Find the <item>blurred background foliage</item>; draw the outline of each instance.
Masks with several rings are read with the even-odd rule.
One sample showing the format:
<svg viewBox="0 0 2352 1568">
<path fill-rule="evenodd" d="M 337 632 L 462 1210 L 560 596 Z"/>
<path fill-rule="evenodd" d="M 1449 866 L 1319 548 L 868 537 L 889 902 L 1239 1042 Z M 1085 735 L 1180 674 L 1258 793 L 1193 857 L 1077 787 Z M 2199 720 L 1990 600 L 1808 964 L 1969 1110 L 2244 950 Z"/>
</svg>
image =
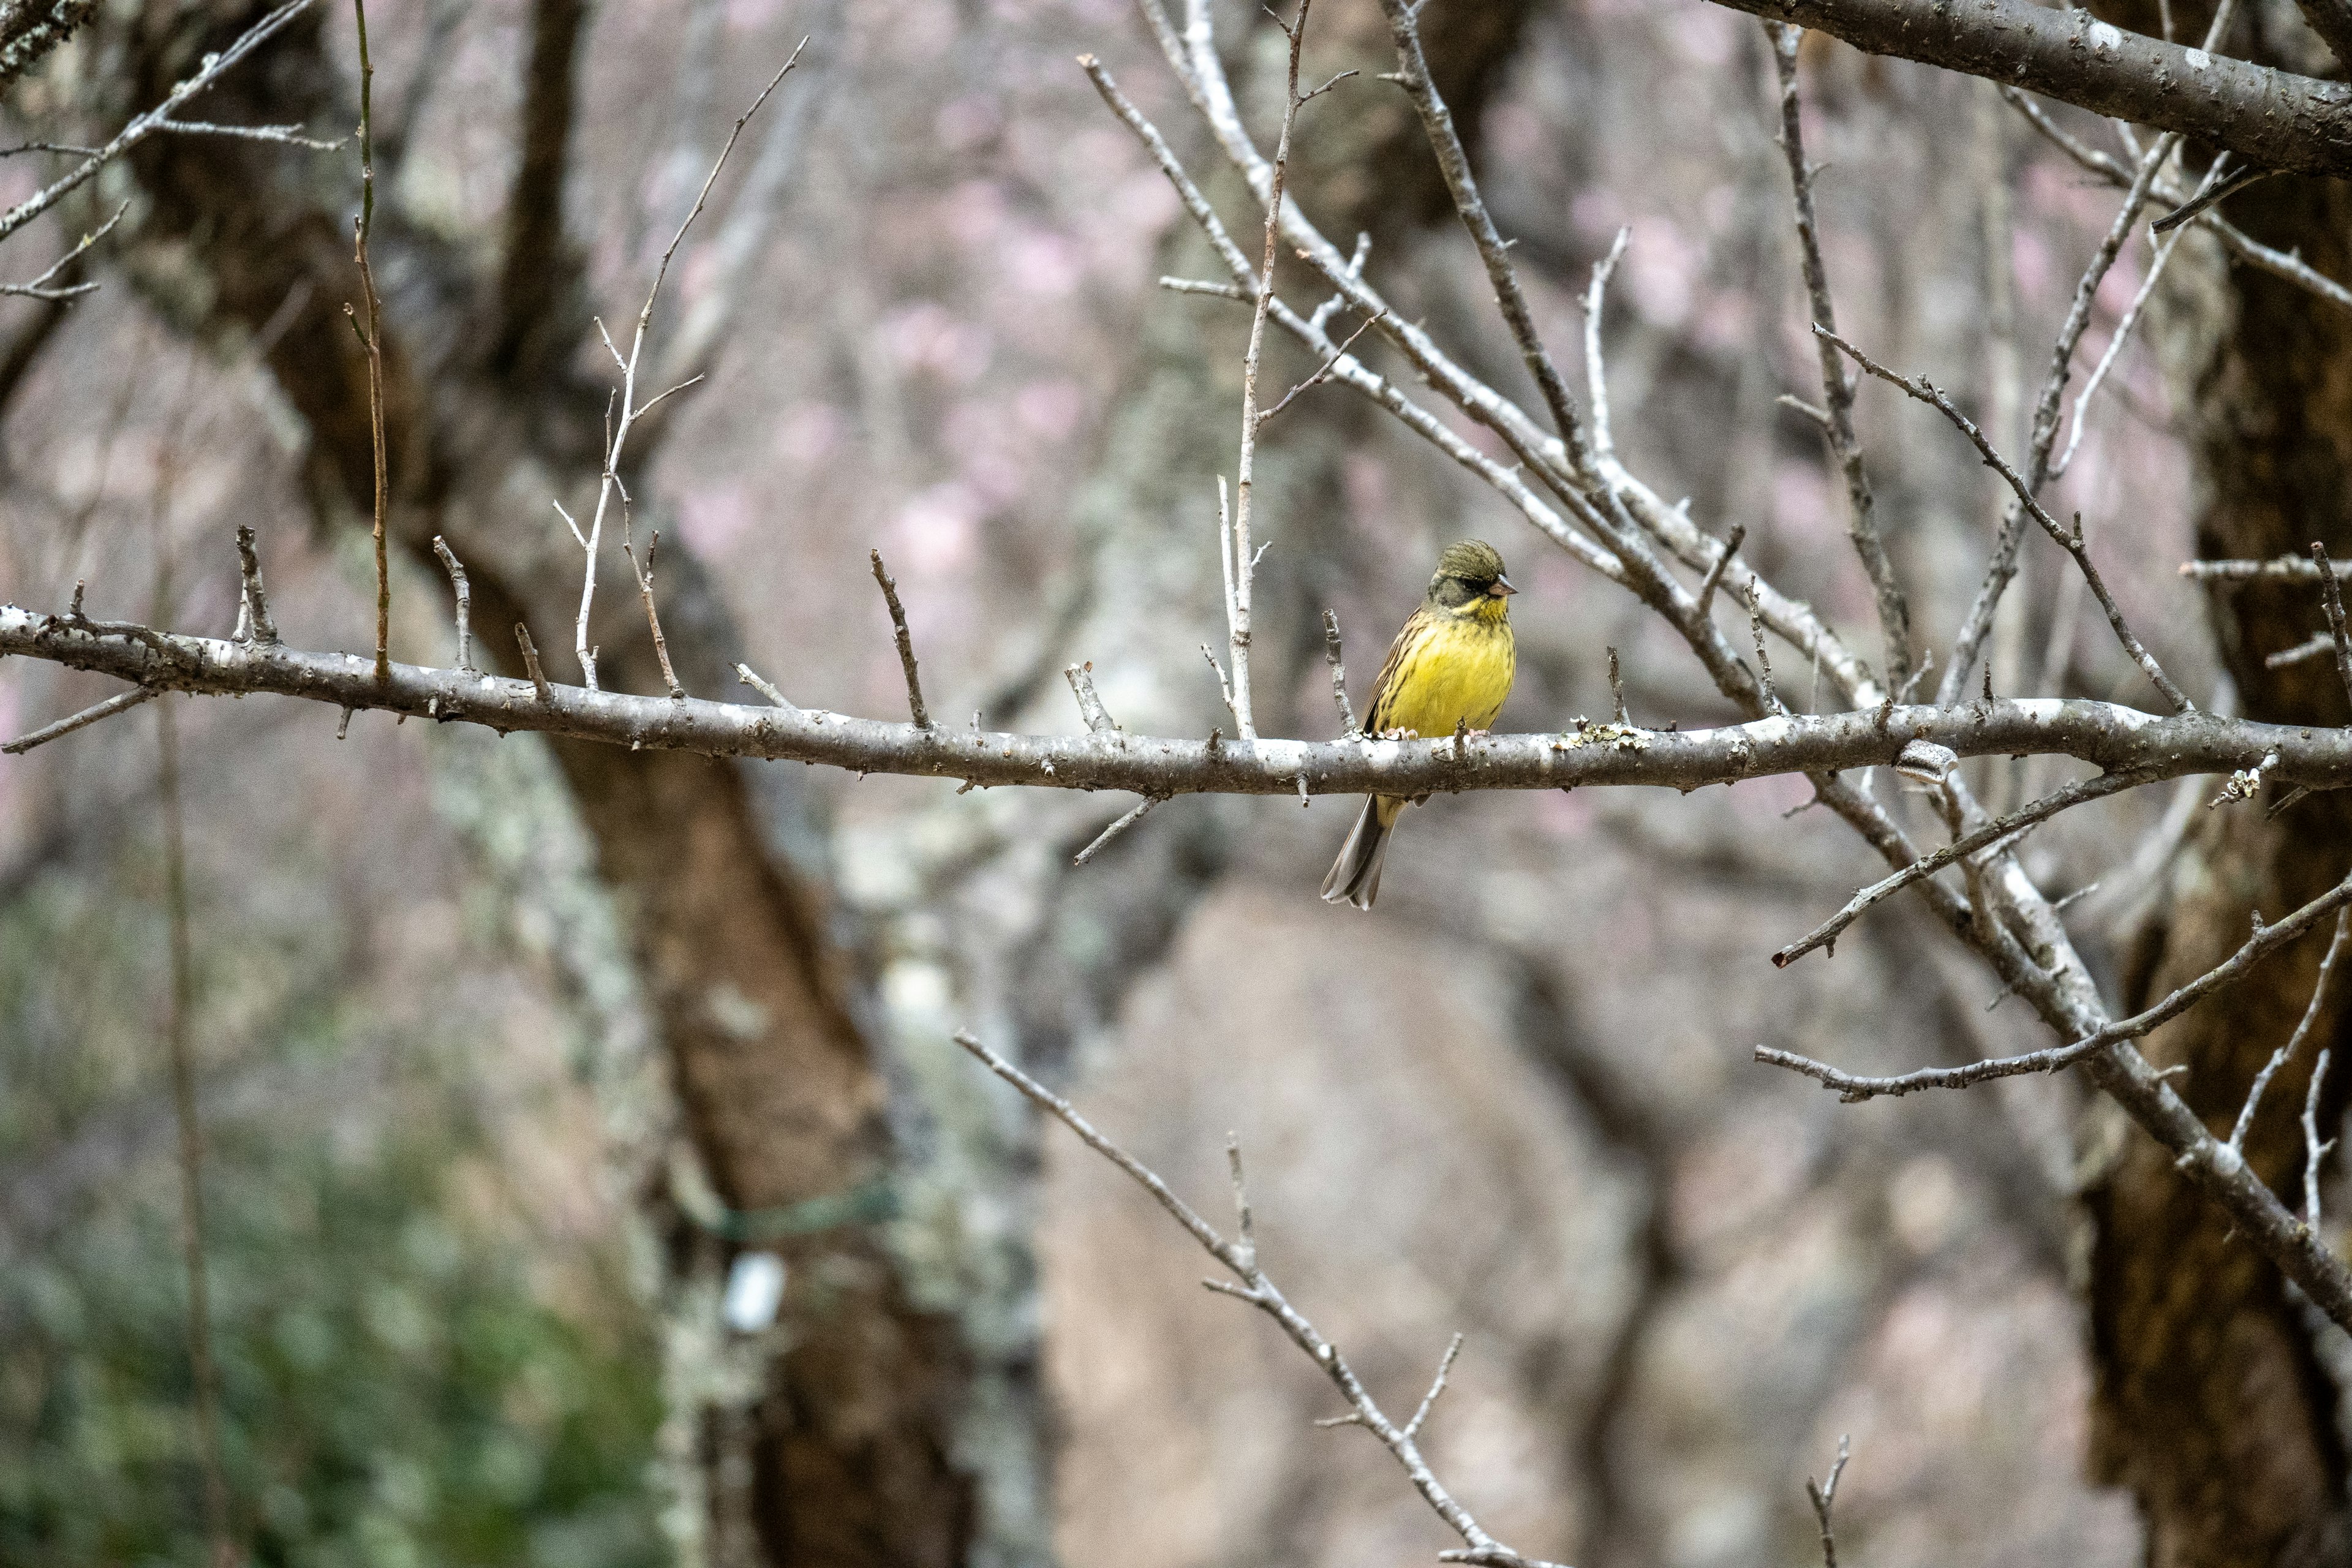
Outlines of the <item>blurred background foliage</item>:
<svg viewBox="0 0 2352 1568">
<path fill-rule="evenodd" d="M 331 882 L 295 878 L 268 891 L 255 920 L 194 921 L 209 1278 L 227 1482 L 253 1563 L 293 1568 L 417 1568 L 438 1563 L 625 1568 L 667 1561 L 652 1463 L 662 1411 L 659 1347 L 621 1232 L 606 1225 L 572 1235 L 541 1193 L 521 1192 L 513 1126 L 562 1127 L 566 1100 L 591 1092 L 593 1035 L 566 1027 L 562 1047 L 519 1075 L 494 1020 L 467 1005 L 468 975 L 444 970 L 415 979 L 444 1001 L 412 1018 L 383 1016 L 360 956 L 375 922 Z M 150 833 L 67 845 L 53 864 L 19 872 L 0 908 L 0 1563 L 65 1565 L 201 1563 L 200 1497 L 174 1138 L 163 1072 L 166 937 L 160 848 Z M 551 903 L 581 871 L 536 751 L 479 736 L 434 737 L 433 811 L 471 856 L 453 907 L 462 941 L 496 967 L 524 970 L 559 936 L 582 946 Z M 154 744 L 152 724 L 117 739 L 129 769 Z"/>
</svg>

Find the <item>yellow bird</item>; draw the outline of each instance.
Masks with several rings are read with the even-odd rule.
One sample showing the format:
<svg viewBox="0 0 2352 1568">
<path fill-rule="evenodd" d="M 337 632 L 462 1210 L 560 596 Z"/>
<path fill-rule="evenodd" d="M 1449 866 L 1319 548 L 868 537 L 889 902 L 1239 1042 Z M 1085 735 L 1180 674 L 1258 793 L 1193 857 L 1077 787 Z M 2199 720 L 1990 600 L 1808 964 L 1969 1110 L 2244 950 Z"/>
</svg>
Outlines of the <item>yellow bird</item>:
<svg viewBox="0 0 2352 1568">
<path fill-rule="evenodd" d="M 1512 688 L 1517 665 L 1507 598 L 1515 593 L 1497 551 L 1482 541 L 1464 540 L 1444 549 L 1423 604 L 1396 636 L 1374 685 L 1363 729 L 1368 736 L 1451 736 L 1462 724 L 1477 732 L 1489 729 Z M 1390 835 L 1408 801 L 1405 797 L 1370 797 L 1322 887 L 1322 899 L 1369 910 L 1375 901 Z"/>
</svg>

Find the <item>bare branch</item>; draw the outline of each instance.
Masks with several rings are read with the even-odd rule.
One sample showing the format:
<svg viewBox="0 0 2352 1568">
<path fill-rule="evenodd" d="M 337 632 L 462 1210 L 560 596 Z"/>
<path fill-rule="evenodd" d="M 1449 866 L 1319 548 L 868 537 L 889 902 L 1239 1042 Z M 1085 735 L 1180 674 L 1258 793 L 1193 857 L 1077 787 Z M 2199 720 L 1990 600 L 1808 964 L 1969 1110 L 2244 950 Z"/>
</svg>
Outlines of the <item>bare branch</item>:
<svg viewBox="0 0 2352 1568">
<path fill-rule="evenodd" d="M 1871 488 L 1853 420 L 1854 384 L 1829 341 L 1815 339 L 1824 399 L 1821 428 L 1829 457 L 1843 476 L 1849 506 L 1849 535 L 1873 589 L 1884 638 L 1888 682 L 1900 689 L 1912 669 L 1908 605 L 1877 527 Z M 1779 138 L 1790 173 L 1802 270 L 1814 324 L 1834 334 L 1838 324 L 1820 244 L 1813 194 L 1813 166 L 1807 161 L 1802 138 L 1797 64 L 1802 29 L 1783 24 L 1765 22 L 1779 82 L 1780 118 Z"/>
<path fill-rule="evenodd" d="M 98 174 L 99 170 L 172 123 L 172 115 L 310 7 L 315 0 L 289 0 L 247 28 L 228 48 L 206 57 L 196 72 L 174 85 L 162 103 L 130 121 L 121 132 L 92 153 L 74 169 L 0 216 L 0 240 L 4 240 Z"/>
<path fill-rule="evenodd" d="M 2337 577 L 2323 543 L 2315 541 L 2311 545 L 2312 561 L 2323 586 L 2323 600 L 2329 633 L 2333 640 L 2338 670 L 2348 698 L 2352 698 L 2352 640 L 2347 639 L 2346 616 Z"/>
<path fill-rule="evenodd" d="M 650 533 L 647 547 L 641 567 L 635 553 L 630 520 L 631 510 L 625 493 L 624 500 L 624 552 L 636 580 L 656 657 L 669 696 L 675 700 L 684 700 L 687 695 L 674 670 L 659 620 L 653 593 L 654 559 L 659 538 L 658 529 Z"/>
<path fill-rule="evenodd" d="M 800 712 L 800 709 L 784 697 L 779 689 L 743 664 L 739 663 L 734 667 L 741 683 L 751 687 L 774 706 L 791 712 Z"/>
<path fill-rule="evenodd" d="M 2088 326 L 2096 292 L 2129 236 L 2151 188 L 2179 144 L 2177 136 L 2161 135 L 2137 165 L 2120 207 L 2076 284 L 2069 310 L 2053 343 L 2051 361 L 2034 409 L 2023 480 L 2012 480 L 2012 489 L 2022 489 L 2023 500 L 2005 511 L 1983 581 L 1967 616 L 1937 693 L 1939 703 L 1958 701 L 2015 570 L 2025 519 L 2048 476 L 2050 458 L 2059 427 L 2062 397 L 2081 337 Z M 2215 20 L 2226 20 L 2226 0 Z"/>
<path fill-rule="evenodd" d="M 2242 1152 L 2262 1100 L 2273 1076 L 2295 1055 L 2321 1015 L 2332 973 L 2352 927 L 2352 906 L 2338 911 L 2336 927 L 2315 981 L 2312 994 L 2302 1017 L 2287 1041 L 2276 1049 L 2255 1077 L 2229 1138 L 2230 1147 Z"/>
<path fill-rule="evenodd" d="M 114 229 L 128 211 L 131 204 L 125 202 L 97 229 L 84 236 L 76 245 L 37 277 L 26 284 L 0 284 L 0 295 L 31 298 L 55 303 L 67 301 L 95 290 L 100 286 L 92 281 L 53 286 L 53 279 L 84 258 L 95 244 Z"/>
<path fill-rule="evenodd" d="M 2013 1057 L 1987 1058 L 1955 1068 L 1930 1068 L 1892 1077 L 1874 1078 L 1850 1075 L 1807 1058 L 1770 1047 L 1758 1047 L 1755 1059 L 1815 1078 L 1849 1102 L 1888 1095 L 1898 1096 L 1927 1089 L 1964 1088 L 1996 1079 L 2058 1071 L 2083 1063 L 2112 1045 L 2141 1037 L 2214 992 L 2237 983 L 2265 957 L 2317 925 L 2320 921 L 2352 903 L 2352 878 L 2348 878 L 2278 924 L 2263 927 L 2228 959 L 2138 1014 L 2108 1025 L 2081 1040 Z"/>
<path fill-rule="evenodd" d="M 1348 693 L 1343 660 L 1340 631 L 1336 610 L 1327 609 L 1323 616 L 1327 663 L 1329 669 L 1334 700 L 1341 723 L 1340 737 L 1345 738 L 1357 732 L 1360 726 Z"/>
<path fill-rule="evenodd" d="M 2335 1145 L 2335 1140 L 2321 1141 L 2317 1125 L 2317 1112 L 2332 1052 L 2324 1048 L 2318 1053 L 2306 1095 L 2302 1119 L 2306 1152 L 2305 1177 L 2305 1224 L 2315 1232 L 2321 1225 L 2320 1173 L 2323 1161 Z"/>
<path fill-rule="evenodd" d="M 516 631 L 519 647 L 537 700 L 544 707 L 552 707 L 556 701 L 555 692 L 542 672 L 537 650 L 530 635 L 527 626 L 518 622 Z M 346 716 L 351 711 L 347 704 Z"/>
<path fill-rule="evenodd" d="M 1774 966 L 1784 967 L 1818 947 L 1833 952 L 1835 942 L 1843 931 L 1871 908 L 1912 883 L 1995 844 L 2008 847 L 2028 829 L 2075 805 L 2152 783 L 2152 775 L 2137 773 L 2105 773 L 2054 792 L 2010 815 L 1965 834 L 1942 849 L 1919 859 L 1855 894 L 1839 912 L 1801 940 L 1772 953 Z"/>
<path fill-rule="evenodd" d="M 143 703 L 162 694 L 163 688 L 136 687 L 0 746 L 0 753 L 18 755 Z"/>
<path fill-rule="evenodd" d="M 896 582 L 887 572 L 877 548 L 870 552 L 871 571 L 884 595 L 894 629 L 896 644 L 904 676 L 914 728 L 928 731 L 932 728 L 921 694 L 918 666 L 908 622 L 897 591 Z"/>
<path fill-rule="evenodd" d="M 1809 1477 L 1806 1485 L 1808 1496 L 1816 1518 L 1825 1568 L 1836 1568 L 1837 1562 L 1832 1521 L 1833 1501 L 1838 1482 L 1851 1457 L 1850 1436 L 1841 1435 L 1835 1461 L 1825 1482 L 1817 1483 Z"/>
<path fill-rule="evenodd" d="M 1346 1400 L 1355 1419 L 1390 1450 L 1423 1500 L 1465 1543 L 1465 1549 L 1440 1553 L 1443 1560 L 1494 1564 L 1500 1568 L 1558 1568 L 1524 1556 L 1492 1537 L 1442 1483 L 1417 1446 L 1416 1429 L 1444 1382 L 1444 1369 L 1412 1424 L 1401 1427 L 1388 1417 L 1340 1352 L 1287 1299 L 1257 1264 L 1236 1143 L 1228 1145 L 1240 1221 L 1238 1238 L 1228 1241 L 1178 1196 L 1156 1173 L 1094 1128 L 1073 1107 L 963 1031 L 953 1037 L 960 1045 L 1033 1103 L 1056 1117 L 1087 1145 L 1141 1185 L 1234 1279 L 1203 1282 L 1265 1312 L 1324 1373 Z"/>
<path fill-rule="evenodd" d="M 1105 827 L 1101 833 L 1073 857 L 1073 865 L 1082 866 L 1087 863 L 1106 847 L 1169 797 L 1157 795 L 1149 795 Z"/>
<path fill-rule="evenodd" d="M 1075 663 L 1066 667 L 1064 673 L 1072 689 L 1082 716 L 1091 732 L 1101 733 L 1117 731 L 1118 727 L 1108 713 L 1095 687 L 1092 677 L 1093 664 L 1089 661 L 1082 665 Z"/>
<path fill-rule="evenodd" d="M 464 568 L 444 537 L 436 534 L 433 542 L 435 551 L 450 577 L 455 595 L 458 668 L 462 671 L 473 673 L 470 624 L 470 585 Z"/>
<path fill-rule="evenodd" d="M 226 1565 L 239 1560 L 232 1528 L 220 1426 L 220 1380 L 213 1352 L 203 1175 L 204 1142 L 195 1091 L 193 1045 L 195 984 L 187 877 L 184 826 L 175 713 L 168 703 L 157 711 L 160 749 L 158 787 L 162 806 L 171 990 L 165 1039 L 176 1128 L 181 1206 L 181 1242 L 189 1302 L 185 1333 L 190 1360 L 206 1522 L 214 1563 Z"/>
<path fill-rule="evenodd" d="M 369 255 L 375 197 L 372 125 L 373 67 L 368 45 L 364 0 L 353 0 L 360 78 L 360 143 L 362 203 L 354 226 L 354 253 L 365 312 L 363 325 L 347 302 L 344 311 L 360 331 L 367 363 L 373 477 L 372 536 L 376 579 L 375 673 L 380 682 L 390 679 L 389 637 L 390 599 L 387 527 L 388 483 L 381 310 Z"/>
<path fill-rule="evenodd" d="M 235 533 L 240 565 L 242 590 L 240 621 L 248 630 L 247 641 L 276 645 L 280 639 L 268 608 L 262 571 L 257 553 L 256 533 L 249 525 L 239 525 Z"/>
<path fill-rule="evenodd" d="M 1985 461 L 2011 485 L 2020 507 L 2073 557 L 2127 654 L 2163 695 L 2175 712 L 2191 711 L 2195 706 L 2164 671 L 2129 626 L 2089 555 L 2079 522 L 2072 531 L 2061 527 L 2035 498 L 2032 487 L 1997 451 L 1977 425 L 1953 404 L 1948 395 L 1923 379 L 1906 378 L 1876 363 L 1849 342 L 1816 324 L 1815 332 L 1850 355 L 1866 371 L 1937 409 L 1975 445 Z M 2046 443 L 2037 443 L 2037 448 L 2046 451 Z"/>
<path fill-rule="evenodd" d="M 2186 562 L 2178 569 L 2180 576 L 2197 581 L 2242 582 L 2268 580 L 2317 582 L 2325 571 L 2340 580 L 2352 575 L 2352 561 L 2331 563 L 2324 569 L 2314 557 L 2305 556 L 2285 556 L 2262 560 L 2234 559 L 2209 559 Z"/>
<path fill-rule="evenodd" d="M 1703 616 L 1708 612 L 1714 594 L 1746 538 L 1747 531 L 1745 524 L 1735 524 L 1702 580 L 1697 595 L 1698 613 Z"/>
<path fill-rule="evenodd" d="M 1584 341 L 1588 397 L 1592 407 L 1593 447 L 1597 458 L 1605 459 L 1614 456 L 1613 436 L 1611 426 L 1601 325 L 1606 288 L 1630 240 L 1630 226 L 1620 226 L 1608 252 L 1594 265 L 1583 303 L 1585 321 Z"/>
<path fill-rule="evenodd" d="M 2086 411 L 2117 360 L 2178 247 L 2181 234 L 2177 230 L 2168 233 L 2156 247 L 2150 264 L 2135 296 L 2114 329 L 2097 363 L 2075 400 L 2066 446 L 2051 468 L 2051 479 L 2061 478 L 2070 468 L 2084 435 Z M 2223 161 L 2216 159 L 2199 188 L 2201 193 L 2210 193 L 2224 169 Z"/>
<path fill-rule="evenodd" d="M 1465 1342 L 1465 1336 L 1459 1331 L 1452 1336 L 1432 1384 L 1413 1415 L 1403 1429 L 1404 1436 L 1411 1437 L 1416 1435 L 1425 1422 L 1446 1386 L 1450 1371 Z"/>
<path fill-rule="evenodd" d="M 1228 669 L 1223 675 L 1228 703 L 1242 740 L 1256 740 L 1250 672 L 1254 574 L 1256 561 L 1251 547 L 1256 438 L 1264 418 L 1259 412 L 1257 382 L 1262 348 L 1276 287 L 1275 271 L 1289 156 L 1297 110 L 1305 100 L 1298 91 L 1299 66 L 1311 0 L 1300 0 L 1293 22 L 1283 25 L 1288 43 L 1285 100 L 1265 205 L 1263 252 L 1244 363 L 1242 427 L 1233 506 L 1227 521 L 1220 475 L 1221 551 L 1223 554 L 1229 640 Z M 1308 384 L 1328 377 L 1346 351 L 1344 344 Z"/>
<path fill-rule="evenodd" d="M 1969 5 L 1923 10 L 1910 0 L 1716 0 L 1719 5 L 1826 32 L 1868 53 L 1893 56 L 2004 82 L 2092 110 L 2225 148 L 2255 167 L 2314 174 L 2352 174 L 2352 89 L 2213 54 L 2218 43 L 2210 36 L 2201 49 L 2186 47 L 2101 22 L 2083 11 L 2045 9 L 2029 0 L 1972 0 Z"/>
</svg>

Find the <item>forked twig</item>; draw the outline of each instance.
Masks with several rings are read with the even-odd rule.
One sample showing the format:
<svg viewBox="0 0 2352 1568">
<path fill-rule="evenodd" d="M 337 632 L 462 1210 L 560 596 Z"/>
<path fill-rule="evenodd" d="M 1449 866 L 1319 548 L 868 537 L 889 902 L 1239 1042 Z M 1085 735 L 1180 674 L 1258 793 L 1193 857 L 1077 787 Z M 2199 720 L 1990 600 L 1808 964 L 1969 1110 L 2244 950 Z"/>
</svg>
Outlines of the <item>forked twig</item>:
<svg viewBox="0 0 2352 1568">
<path fill-rule="evenodd" d="M 1465 1542 L 1464 1548 L 1440 1553 L 1444 1561 L 1489 1564 L 1496 1568 L 1559 1568 L 1522 1555 L 1492 1537 L 1437 1478 L 1417 1444 L 1417 1429 L 1441 1390 L 1460 1341 L 1448 1350 L 1436 1384 L 1410 1425 L 1393 1423 L 1367 1390 L 1340 1351 L 1290 1303 L 1258 1262 L 1237 1141 L 1229 1140 L 1228 1152 L 1239 1231 L 1233 1240 L 1223 1236 L 1149 1167 L 1097 1130 L 1069 1104 L 966 1032 L 959 1031 L 954 1041 L 1034 1104 L 1055 1117 L 1090 1148 L 1135 1181 L 1233 1277 L 1202 1283 L 1262 1310 L 1319 1367 L 1346 1400 L 1353 1418 L 1380 1440 L 1404 1469 L 1416 1491 Z"/>
</svg>

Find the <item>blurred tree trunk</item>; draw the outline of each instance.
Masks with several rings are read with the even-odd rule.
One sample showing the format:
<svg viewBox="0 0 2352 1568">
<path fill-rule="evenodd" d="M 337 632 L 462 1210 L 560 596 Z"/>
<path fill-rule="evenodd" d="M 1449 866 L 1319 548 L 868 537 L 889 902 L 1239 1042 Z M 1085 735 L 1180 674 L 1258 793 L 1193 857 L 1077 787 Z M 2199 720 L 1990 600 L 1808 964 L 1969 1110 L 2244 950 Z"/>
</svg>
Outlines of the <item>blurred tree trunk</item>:
<svg viewBox="0 0 2352 1568">
<path fill-rule="evenodd" d="M 862 1028 L 856 959 L 832 940 L 824 871 L 773 845 L 743 766 L 677 753 L 634 752 L 556 742 L 554 752 L 623 912 L 694 1148 L 722 1199 L 745 1211 L 870 1190 L 889 1174 L 885 1080 Z M 561 195 L 581 5 L 545 0 L 538 6 L 505 268 L 488 277 L 457 245 L 404 222 L 394 202 L 379 200 L 373 254 L 382 288 L 394 540 L 418 566 L 438 576 L 430 541 L 445 534 L 470 572 L 478 656 L 515 673 L 515 626 L 529 624 L 552 670 L 567 667 L 583 560 L 547 503 L 593 490 L 606 391 L 567 372 L 571 348 L 594 340 L 562 226 Z M 899 1267 L 876 1233 L 854 1225 L 777 1244 L 790 1263 L 784 1337 L 760 1414 L 751 1523 L 773 1563 L 942 1568 L 962 1562 L 979 1530 L 970 1477 L 951 1450 L 966 1372 L 952 1318 L 914 1308 Z M 266 363 L 309 433 L 306 479 L 320 519 L 365 524 L 372 464 L 365 371 L 342 305 L 358 298 L 349 223 L 356 204 L 352 154 L 313 155 L 220 137 L 157 138 L 135 169 L 151 206 L 131 263 L 149 300 L 188 331 L 226 348 L 274 330 Z M 221 87 L 205 113 L 225 121 L 348 125 L 356 116 L 324 37 L 331 13 L 313 12 Z M 266 8 L 242 0 L 190 6 L 158 0 L 104 41 L 122 52 L 121 87 L 143 105 Z M 668 646 L 688 689 L 709 696 L 730 690 L 738 642 L 718 593 L 685 551 L 664 551 L 661 593 Z M 591 634 L 608 688 L 658 692 L 662 684 L 636 595 L 609 577 Z M 447 646 L 394 653 L 439 661 Z"/>
<path fill-rule="evenodd" d="M 2162 1150 L 2112 1121 L 2095 1124 L 2086 1149 L 2085 1200 L 2095 1230 L 2087 1279 L 2096 1375 L 2092 1461 L 2099 1478 L 2134 1490 L 2148 1531 L 2148 1561 L 2167 1568 L 2342 1563 L 2352 1552 L 2339 1389 L 2316 1352 L 2316 1314 L 2171 1169 Z M 2290 285 L 2223 261 L 2216 247 L 2192 234 L 2191 267 L 2175 266 L 2154 335 L 2198 468 L 2197 548 L 2207 558 L 2302 554 L 2317 539 L 2339 558 L 2352 551 L 2352 321 Z M 2262 801 L 2203 814 L 2173 868 L 2168 900 L 2131 955 L 2129 1006 L 2162 994 L 2222 959 L 2261 917 L 2278 918 L 2343 877 L 2352 851 L 2352 805 L 2341 795 L 2315 795 L 2269 820 Z M 2290 949 L 2222 1005 L 2196 1009 L 2149 1040 L 2158 1068 L 2186 1067 L 2174 1086 L 2221 1136 L 2227 1136 L 2257 1070 L 2298 1023 L 2328 939 L 2325 931 Z M 2213 594 L 2215 634 L 2247 716 L 2284 724 L 2343 725 L 2347 700 L 2329 658 L 2267 670 L 2263 657 L 2302 641 L 2324 625 L 2315 585 L 2249 584 Z M 2340 975 L 2328 1009 L 2300 1057 L 2273 1081 L 2244 1151 L 2260 1175 L 2290 1203 L 2299 1202 L 2305 1149 L 2298 1123 L 2317 1050 L 2333 1046 L 2337 1062 L 2320 1110 L 2323 1130 L 2340 1121 L 2351 1075 Z M 2231 221 L 2338 279 L 2352 274 L 2352 193 L 2335 182 L 2283 178 L 2231 198 Z M 2303 69 L 2313 66 L 2289 6 L 2253 6 L 2231 51 Z M 2155 6 L 2112 7 L 2117 21 L 2156 31 Z M 2189 36 L 2205 26 L 2210 7 L 2190 6 L 2176 22 Z"/>
</svg>

